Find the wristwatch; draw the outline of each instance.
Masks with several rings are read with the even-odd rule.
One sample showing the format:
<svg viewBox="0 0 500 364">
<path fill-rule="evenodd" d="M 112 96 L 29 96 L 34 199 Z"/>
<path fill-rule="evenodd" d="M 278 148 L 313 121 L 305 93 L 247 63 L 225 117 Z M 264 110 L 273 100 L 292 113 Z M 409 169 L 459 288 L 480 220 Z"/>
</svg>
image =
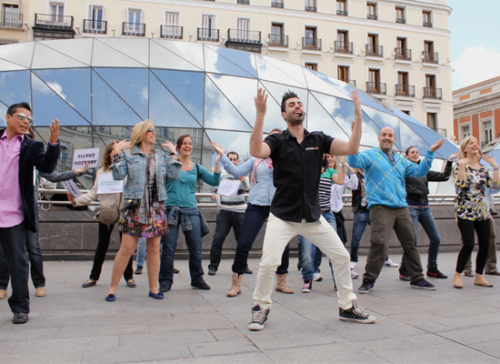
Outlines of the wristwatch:
<svg viewBox="0 0 500 364">
<path fill-rule="evenodd" d="M 171 151 L 170 156 L 176 155 L 176 153 L 174 152 L 172 152 Z"/>
</svg>

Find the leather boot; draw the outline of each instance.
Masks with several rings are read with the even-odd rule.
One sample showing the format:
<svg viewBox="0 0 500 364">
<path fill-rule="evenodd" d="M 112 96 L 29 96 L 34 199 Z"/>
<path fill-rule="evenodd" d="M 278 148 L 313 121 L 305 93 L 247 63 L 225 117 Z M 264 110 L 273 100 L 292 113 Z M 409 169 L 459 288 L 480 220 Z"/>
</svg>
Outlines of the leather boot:
<svg viewBox="0 0 500 364">
<path fill-rule="evenodd" d="M 234 297 L 241 293 L 241 286 L 243 275 L 244 274 L 238 275 L 237 273 L 233 273 L 232 280 L 232 286 L 230 290 L 228 291 L 227 296 L 228 297 Z"/>
<path fill-rule="evenodd" d="M 275 290 L 278 291 L 289 294 L 293 294 L 294 292 L 286 283 L 286 278 L 287 274 L 277 274 L 277 284 Z"/>
</svg>

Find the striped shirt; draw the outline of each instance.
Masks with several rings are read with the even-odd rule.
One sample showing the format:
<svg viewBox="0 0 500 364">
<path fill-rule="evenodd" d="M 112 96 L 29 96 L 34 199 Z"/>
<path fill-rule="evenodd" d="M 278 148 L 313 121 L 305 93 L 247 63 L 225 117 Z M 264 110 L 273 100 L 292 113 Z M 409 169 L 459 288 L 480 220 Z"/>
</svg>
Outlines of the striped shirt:
<svg viewBox="0 0 500 364">
<path fill-rule="evenodd" d="M 332 176 L 336 174 L 336 170 L 332 169 L 326 169 L 324 173 L 321 175 L 319 185 L 319 204 L 321 210 L 330 210 L 331 189 L 332 183 Z"/>
<path fill-rule="evenodd" d="M 220 209 L 230 211 L 241 213 L 245 213 L 247 205 L 244 194 L 249 191 L 249 184 L 248 177 L 245 177 L 245 181 L 240 183 L 238 189 L 237 196 L 228 196 L 220 195 Z M 226 173 L 221 176 L 221 180 L 241 181 L 237 178 L 236 178 L 230 174 Z M 214 192 L 217 193 L 217 188 Z"/>
</svg>

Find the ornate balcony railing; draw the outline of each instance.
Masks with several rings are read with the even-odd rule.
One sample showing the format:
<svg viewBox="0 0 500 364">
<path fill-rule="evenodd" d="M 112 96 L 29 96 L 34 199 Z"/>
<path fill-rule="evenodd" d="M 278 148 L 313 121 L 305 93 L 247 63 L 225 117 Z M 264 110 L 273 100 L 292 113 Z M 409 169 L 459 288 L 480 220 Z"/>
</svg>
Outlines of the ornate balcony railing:
<svg viewBox="0 0 500 364">
<path fill-rule="evenodd" d="M 200 41 L 206 41 L 219 42 L 220 37 L 219 36 L 219 29 L 205 28 L 197 28 L 197 40 Z"/>
<path fill-rule="evenodd" d="M 367 19 L 376 20 L 378 20 L 378 16 L 374 14 L 368 14 L 367 17 Z"/>
<path fill-rule="evenodd" d="M 52 14 L 41 14 L 35 13 L 35 28 L 57 29 L 73 29 L 74 20 L 73 16 L 67 16 Z"/>
<path fill-rule="evenodd" d="M 353 54 L 353 44 L 352 42 L 336 41 L 334 42 L 335 48 L 335 52 L 338 53 Z"/>
<path fill-rule="evenodd" d="M 440 88 L 433 88 L 425 87 L 423 88 L 424 94 L 424 98 L 437 99 L 442 99 L 442 89 Z"/>
<path fill-rule="evenodd" d="M 175 39 L 182 39 L 183 37 L 183 27 L 181 26 L 169 25 L 161 25 L 160 32 L 160 38 Z"/>
<path fill-rule="evenodd" d="M 346 11 L 337 10 L 337 15 L 342 16 L 348 16 L 348 12 Z"/>
<path fill-rule="evenodd" d="M 146 24 L 142 23 L 133 23 L 123 22 L 122 29 L 122 35 L 135 36 L 137 36 L 144 37 L 145 35 Z"/>
<path fill-rule="evenodd" d="M 401 85 L 395 85 L 396 92 L 395 93 L 396 96 L 415 97 L 415 86 L 407 85 L 403 85 L 405 84 Z"/>
<path fill-rule="evenodd" d="M 366 82 L 366 92 L 370 94 L 375 94 L 386 95 L 386 83 L 372 82 Z"/>
<path fill-rule="evenodd" d="M 321 51 L 322 47 L 321 43 L 321 39 L 317 38 L 303 37 L 302 40 L 302 49 L 310 50 L 314 50 Z"/>
<path fill-rule="evenodd" d="M 423 58 L 423 62 L 430 63 L 438 63 L 438 54 L 437 52 L 433 52 L 423 51 L 422 54 Z"/>
<path fill-rule="evenodd" d="M 23 26 L 23 15 L 19 13 L 9 13 L 1 12 L 0 15 L 1 16 L 0 21 L 0 27 L 18 28 L 22 28 Z"/>
<path fill-rule="evenodd" d="M 254 31 L 238 29 L 228 29 L 228 34 L 227 41 L 232 42 L 244 43 L 259 44 L 261 43 L 261 32 L 259 31 Z"/>
<path fill-rule="evenodd" d="M 370 44 L 366 44 L 366 56 L 377 57 L 383 57 L 383 46 Z"/>
<path fill-rule="evenodd" d="M 406 19 L 402 18 L 396 18 L 396 23 L 406 24 L 404 23 L 406 23 Z"/>
<path fill-rule="evenodd" d="M 273 34 L 269 34 L 269 46 L 272 47 L 283 47 L 287 48 L 288 46 L 288 35 L 281 35 Z"/>
<path fill-rule="evenodd" d="M 305 6 L 305 11 L 312 12 L 317 12 L 317 7 L 307 6 Z"/>
<path fill-rule="evenodd" d="M 411 49 L 403 48 L 395 48 L 395 59 L 412 61 L 411 60 L 411 56 L 412 54 Z"/>
<path fill-rule="evenodd" d="M 356 87 L 356 82 L 355 80 L 343 79 L 339 79 L 339 80 L 348 84 L 353 87 Z"/>
<path fill-rule="evenodd" d="M 272 2 L 271 5 L 271 7 L 278 8 L 283 8 L 284 6 L 283 2 Z"/>
<path fill-rule="evenodd" d="M 432 25 L 433 26 L 431 22 L 423 22 L 423 26 L 426 27 L 431 27 L 432 29 Z"/>
<path fill-rule="evenodd" d="M 90 19 L 84 19 L 83 22 L 83 33 L 98 34 L 106 34 L 107 32 L 107 21 L 94 20 Z"/>
</svg>

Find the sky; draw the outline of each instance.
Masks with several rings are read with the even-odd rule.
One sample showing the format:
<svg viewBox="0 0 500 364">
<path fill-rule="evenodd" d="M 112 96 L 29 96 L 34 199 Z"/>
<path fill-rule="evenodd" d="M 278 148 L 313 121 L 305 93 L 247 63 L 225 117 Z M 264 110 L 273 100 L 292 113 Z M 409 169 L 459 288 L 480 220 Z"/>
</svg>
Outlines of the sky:
<svg viewBox="0 0 500 364">
<path fill-rule="evenodd" d="M 500 27 L 498 21 L 498 15 L 500 11 L 500 0 L 448 0 L 448 5 L 453 9 L 449 19 L 449 29 L 451 33 L 451 64 L 454 71 L 452 75 L 452 89 L 456 90 L 500 75 Z"/>
</svg>

